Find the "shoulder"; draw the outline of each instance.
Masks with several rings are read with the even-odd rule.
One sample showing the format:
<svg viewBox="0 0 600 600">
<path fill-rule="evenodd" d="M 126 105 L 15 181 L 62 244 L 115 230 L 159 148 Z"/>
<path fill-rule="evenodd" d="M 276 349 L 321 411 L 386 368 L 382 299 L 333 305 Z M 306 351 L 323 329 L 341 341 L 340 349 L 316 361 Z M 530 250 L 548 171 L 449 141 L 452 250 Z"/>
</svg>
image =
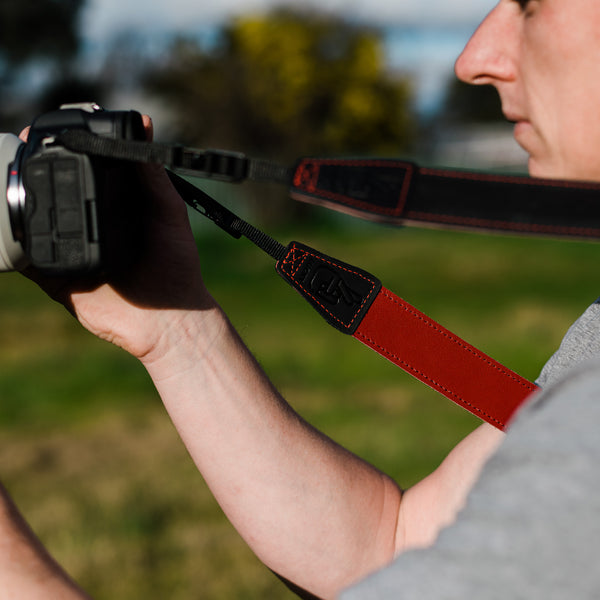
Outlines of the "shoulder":
<svg viewBox="0 0 600 600">
<path fill-rule="evenodd" d="M 432 548 L 407 553 L 399 557 L 394 564 L 368 579 L 342 598 L 347 600 L 428 598 L 432 600 L 471 597 L 487 598 L 530 597 L 563 598 L 568 597 L 595 598 L 600 587 L 600 573 L 590 567 L 590 557 L 600 554 L 600 434 L 600 361 L 594 360 L 577 367 L 546 390 L 538 393 L 518 414 L 501 447 L 486 465 L 455 524 L 446 529 Z"/>
</svg>

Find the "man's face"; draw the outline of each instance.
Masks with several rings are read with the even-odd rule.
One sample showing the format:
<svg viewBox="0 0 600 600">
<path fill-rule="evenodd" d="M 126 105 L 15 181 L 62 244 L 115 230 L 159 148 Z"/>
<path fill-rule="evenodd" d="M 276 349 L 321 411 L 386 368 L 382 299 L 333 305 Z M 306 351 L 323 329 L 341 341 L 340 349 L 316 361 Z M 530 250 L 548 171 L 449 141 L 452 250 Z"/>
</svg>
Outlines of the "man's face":
<svg viewBox="0 0 600 600">
<path fill-rule="evenodd" d="M 529 170 L 532 176 L 592 180 L 600 180 L 600 2 L 593 0 L 501 0 L 475 33 L 458 59 L 455 67 L 458 77 L 469 83 L 494 85 L 500 95 L 503 112 L 507 119 L 515 122 L 514 138 L 529 154 Z"/>
</svg>

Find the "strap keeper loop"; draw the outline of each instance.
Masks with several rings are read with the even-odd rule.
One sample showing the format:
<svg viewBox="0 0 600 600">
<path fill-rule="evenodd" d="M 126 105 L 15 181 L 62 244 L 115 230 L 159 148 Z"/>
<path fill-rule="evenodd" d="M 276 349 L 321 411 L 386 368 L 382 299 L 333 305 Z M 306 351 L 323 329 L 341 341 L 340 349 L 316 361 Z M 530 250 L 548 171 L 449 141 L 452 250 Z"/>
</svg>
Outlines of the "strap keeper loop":
<svg viewBox="0 0 600 600">
<path fill-rule="evenodd" d="M 242 153 L 210 149 L 203 151 L 185 148 L 181 148 L 180 155 L 172 155 L 178 160 L 172 165 L 175 170 L 198 177 L 233 183 L 240 182 L 247 178 L 249 159 Z"/>
</svg>

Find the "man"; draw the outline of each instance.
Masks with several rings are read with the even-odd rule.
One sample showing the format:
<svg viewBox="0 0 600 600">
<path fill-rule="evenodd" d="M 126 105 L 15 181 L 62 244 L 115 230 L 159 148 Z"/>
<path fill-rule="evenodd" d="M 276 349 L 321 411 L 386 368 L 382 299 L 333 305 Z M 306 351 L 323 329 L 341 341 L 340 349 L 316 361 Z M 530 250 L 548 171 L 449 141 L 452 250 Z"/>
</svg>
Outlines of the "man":
<svg viewBox="0 0 600 600">
<path fill-rule="evenodd" d="M 293 584 L 321 598 L 332 598 L 397 558 L 393 565 L 349 590 L 343 598 L 461 597 L 496 593 L 496 567 L 509 596 L 530 597 L 540 588 L 549 596 L 567 582 L 555 563 L 562 553 L 575 558 L 582 531 L 567 508 L 569 498 L 579 514 L 587 516 L 597 508 L 596 479 L 589 476 L 590 461 L 572 463 L 574 457 L 600 458 L 588 431 L 553 444 L 561 432 L 561 420 L 571 434 L 573 410 L 560 417 L 566 398 L 576 397 L 573 406 L 591 412 L 580 425 L 593 424 L 596 408 L 592 402 L 595 371 L 578 373 L 524 412 L 486 469 L 457 525 L 447 529 L 436 544 L 440 530 L 454 522 L 483 466 L 503 441 L 501 433 L 485 423 L 460 443 L 433 474 L 403 493 L 393 481 L 315 430 L 289 407 L 268 380 L 204 286 L 184 207 L 162 171 L 146 169 L 145 180 L 153 202 L 148 232 L 154 241 L 143 265 L 126 280 L 108 282 L 88 291 L 67 287 L 46 290 L 66 305 L 91 332 L 120 346 L 143 362 L 193 459 L 231 522 L 266 565 Z M 457 62 L 457 75 L 476 84 L 493 84 L 500 92 L 506 117 L 518 121 L 514 134 L 529 153 L 532 174 L 550 176 L 600 178 L 600 164 L 595 172 L 597 131 L 594 99 L 600 99 L 592 66 L 600 46 L 600 9 L 591 0 L 502 0 L 482 24 Z M 577 325 L 545 374 L 547 381 L 568 365 L 596 352 L 593 316 Z M 566 500 L 560 490 L 557 462 L 572 476 Z M 526 567 L 535 549 L 540 560 L 536 568 Z M 511 539 L 520 540 L 512 555 Z M 547 585 L 544 573 L 558 585 Z M 590 344 L 578 342 L 583 332 Z M 587 521 L 588 532 L 598 526 Z M 555 484 L 544 494 L 549 479 Z"/>
<path fill-rule="evenodd" d="M 343 595 L 344 600 L 380 598 L 596 598 L 600 593 L 600 578 L 592 562 L 600 546 L 600 482 L 597 467 L 600 456 L 600 440 L 594 420 L 599 417 L 600 375 L 600 350 L 600 312 L 596 303 L 572 327 L 555 356 L 547 363 L 537 383 L 549 389 L 536 397 L 521 411 L 496 455 L 488 462 L 455 524 L 443 532 L 433 548 L 404 555 L 391 566 Z M 514 137 L 529 154 L 529 172 L 536 177 L 600 180 L 600 158 L 595 150 L 600 141 L 600 122 L 595 115 L 600 97 L 596 58 L 600 49 L 600 4 L 584 0 L 501 0 L 476 31 L 455 65 L 458 77 L 471 84 L 493 85 L 499 93 L 505 118 L 515 122 Z"/>
</svg>

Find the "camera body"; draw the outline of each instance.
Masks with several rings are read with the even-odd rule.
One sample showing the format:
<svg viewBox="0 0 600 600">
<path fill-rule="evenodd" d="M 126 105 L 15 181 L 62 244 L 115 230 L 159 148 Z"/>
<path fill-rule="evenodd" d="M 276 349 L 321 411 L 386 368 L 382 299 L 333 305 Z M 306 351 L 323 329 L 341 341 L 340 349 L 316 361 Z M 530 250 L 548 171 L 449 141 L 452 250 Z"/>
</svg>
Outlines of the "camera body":
<svg viewBox="0 0 600 600">
<path fill-rule="evenodd" d="M 64 105 L 61 109 L 38 116 L 32 123 L 26 144 L 11 134 L 0 135 L 0 193 L 6 189 L 6 203 L 0 197 L 0 270 L 20 270 L 29 265 L 47 274 L 84 273 L 105 266 L 123 235 L 131 233 L 130 221 L 133 215 L 133 201 L 136 196 L 136 178 L 133 164 L 123 161 L 101 158 L 73 152 L 56 142 L 56 137 L 67 130 L 82 129 L 99 136 L 127 140 L 144 140 L 145 133 L 141 115 L 134 111 L 107 111 L 94 104 Z"/>
</svg>

